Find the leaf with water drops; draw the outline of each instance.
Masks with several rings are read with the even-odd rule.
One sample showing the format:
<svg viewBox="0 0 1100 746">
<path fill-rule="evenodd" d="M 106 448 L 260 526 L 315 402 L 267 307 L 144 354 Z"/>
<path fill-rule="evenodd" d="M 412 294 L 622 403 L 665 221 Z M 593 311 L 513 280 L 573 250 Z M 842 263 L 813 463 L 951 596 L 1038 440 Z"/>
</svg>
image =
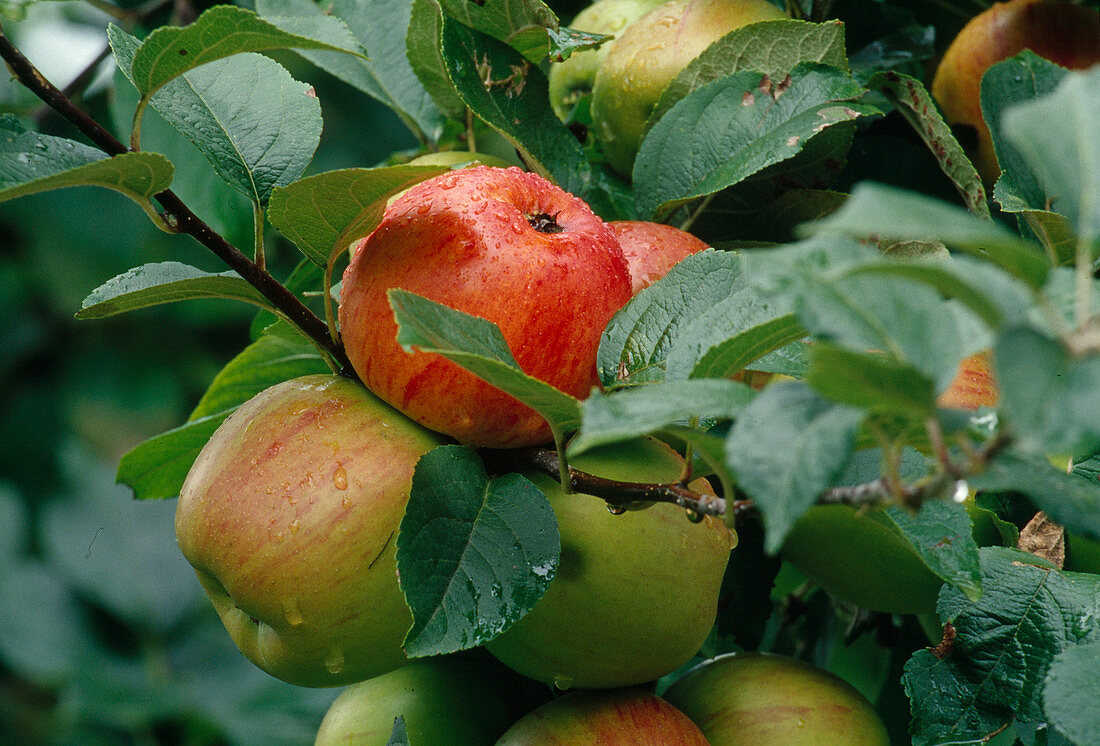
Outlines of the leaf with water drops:
<svg viewBox="0 0 1100 746">
<path fill-rule="evenodd" d="M 476 451 L 460 446 L 441 446 L 422 457 L 416 466 L 410 498 L 397 540 L 397 561 L 401 584 L 414 621 L 405 639 L 406 653 L 414 657 L 444 654 L 477 646 L 494 638 L 524 616 L 544 594 L 556 571 L 561 549 L 555 516 L 545 496 L 534 484 L 516 473 L 490 479 Z"/>
</svg>

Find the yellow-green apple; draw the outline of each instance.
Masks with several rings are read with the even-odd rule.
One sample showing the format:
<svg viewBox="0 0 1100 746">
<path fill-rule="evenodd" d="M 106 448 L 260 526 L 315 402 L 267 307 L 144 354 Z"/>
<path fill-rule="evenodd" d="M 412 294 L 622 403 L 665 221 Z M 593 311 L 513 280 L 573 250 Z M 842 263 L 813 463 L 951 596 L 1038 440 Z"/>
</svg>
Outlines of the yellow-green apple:
<svg viewBox="0 0 1100 746">
<path fill-rule="evenodd" d="M 447 166 L 453 170 L 474 167 L 482 165 L 503 168 L 515 165 L 495 156 L 474 152 L 458 150 L 449 150 L 426 153 L 415 157 L 403 165 L 418 166 Z M 408 191 L 408 189 L 404 189 L 389 197 L 386 204 L 387 208 Z M 354 255 L 354 244 L 349 251 L 350 256 Z"/>
<path fill-rule="evenodd" d="M 608 224 L 618 241 L 626 260 L 632 283 L 632 292 L 636 294 L 661 278 L 677 263 L 688 256 L 709 248 L 705 242 L 691 234 L 672 226 L 645 221 L 613 221 Z"/>
<path fill-rule="evenodd" d="M 956 376 L 938 398 L 937 403 L 940 407 L 973 411 L 981 407 L 996 407 L 999 400 L 999 390 L 991 367 L 990 353 L 987 351 L 969 356 L 961 361 Z"/>
<path fill-rule="evenodd" d="M 543 443 L 551 438 L 547 424 L 535 411 L 437 354 L 419 351 L 408 354 L 395 340 L 397 328 L 386 293 L 399 287 L 498 324 L 519 366 L 528 374 L 576 397 L 586 397 L 597 380 L 595 360 L 601 334 L 613 314 L 631 298 L 629 273 L 621 250 L 611 231 L 584 202 L 537 175 L 513 168 L 482 167 L 450 172 L 416 185 L 390 206 L 376 230 L 358 243 L 343 278 L 339 317 L 345 347 L 353 368 L 369 389 L 419 423 L 474 446 L 513 447 Z"/>
<path fill-rule="evenodd" d="M 786 746 L 889 746 L 889 739 L 883 723 L 869 702 L 853 687 L 835 675 L 806 663 L 784 656 L 755 653 L 739 653 L 721 656 L 704 662 L 687 673 L 667 690 L 664 696 L 698 725 L 712 746 L 756 746 L 760 744 L 782 744 Z"/>
<path fill-rule="evenodd" d="M 217 429 L 191 468 L 180 495 L 174 524 L 178 543 L 237 646 L 259 667 L 284 681 L 303 686 L 338 686 L 390 671 L 406 662 L 401 643 L 412 621 L 396 576 L 396 534 L 409 494 L 414 466 L 421 455 L 440 443 L 441 437 L 410 421 L 355 382 L 341 377 L 318 375 L 294 379 L 269 388 L 243 404 Z"/>
<path fill-rule="evenodd" d="M 595 49 L 578 51 L 564 61 L 552 63 L 549 70 L 549 95 L 551 105 L 558 117 L 565 121 L 569 119 L 575 106 L 583 96 L 590 94 L 598 70 L 609 49 L 615 43 L 613 38 Z M 632 23 L 646 13 L 662 4 L 666 0 L 597 0 L 592 4 L 581 10 L 569 25 L 571 29 L 617 37 Z"/>
<path fill-rule="evenodd" d="M 604 688 L 627 686 L 653 680 L 680 667 L 697 651 L 713 625 L 722 578 L 735 537 L 720 520 L 708 517 L 698 524 L 689 523 L 683 510 L 666 502 L 613 516 L 602 501 L 591 496 L 563 493 L 558 483 L 542 474 L 527 474 L 547 494 L 560 526 L 561 556 L 556 576 L 530 612 L 486 646 L 499 660 L 523 675 L 561 687 Z M 624 481 L 647 482 L 674 482 L 682 476 L 683 458 L 662 442 L 647 438 L 592 450 L 576 458 L 571 465 L 597 476 Z M 692 482 L 693 489 L 710 492 L 707 480 Z"/>
<path fill-rule="evenodd" d="M 1066 532 L 1066 548 L 1065 569 L 1069 571 L 1100 574 L 1100 542 L 1073 532 Z"/>
<path fill-rule="evenodd" d="M 751 23 L 788 17 L 780 9 L 766 0 L 669 0 L 632 23 L 608 51 L 595 77 L 591 105 L 594 135 L 603 147 L 609 164 L 622 175 L 629 176 L 649 119 L 664 89 L 686 66 L 709 46 L 727 33 Z"/>
<path fill-rule="evenodd" d="M 848 505 L 814 505 L 799 518 L 785 540 L 780 555 L 823 589 L 843 601 L 876 611 L 903 614 L 916 614 L 934 610 L 942 580 L 925 565 L 909 542 L 902 536 L 881 508 L 862 512 Z"/>
<path fill-rule="evenodd" d="M 513 722 L 509 703 L 495 681 L 502 671 L 512 673 L 502 666 L 485 666 L 483 662 L 462 655 L 414 660 L 393 671 L 352 685 L 339 695 L 325 714 L 316 737 L 315 746 L 332 746 L 352 744 L 368 744 L 380 746 L 389 740 L 397 717 L 403 717 L 409 742 L 413 744 L 446 744 L 450 746 L 480 746 L 494 742 Z"/>
<path fill-rule="evenodd" d="M 695 724 L 680 711 L 656 695 L 641 689 L 627 689 L 572 692 L 534 710 L 516 723 L 497 742 L 497 746 L 576 746 L 580 744 L 597 744 L 601 746 L 707 746 L 708 742 Z"/>
<path fill-rule="evenodd" d="M 976 129 L 978 146 L 974 158 L 975 164 L 987 185 L 996 182 L 999 171 L 990 133 L 982 114 L 980 95 L 981 78 L 989 67 L 1026 49 L 1063 67 L 1078 69 L 1100 62 L 1100 17 L 1096 9 L 1068 2 L 1049 2 L 1045 0 L 1011 0 L 996 3 L 971 19 L 955 37 L 938 65 L 930 91 L 951 125 L 967 125 Z"/>
</svg>

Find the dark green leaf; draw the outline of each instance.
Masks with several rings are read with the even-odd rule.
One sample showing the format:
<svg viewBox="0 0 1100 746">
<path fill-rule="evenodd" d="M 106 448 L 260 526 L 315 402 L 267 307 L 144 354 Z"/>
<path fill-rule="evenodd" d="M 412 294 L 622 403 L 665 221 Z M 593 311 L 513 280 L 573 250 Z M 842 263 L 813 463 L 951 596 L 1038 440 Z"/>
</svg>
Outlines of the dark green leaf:
<svg viewBox="0 0 1100 746">
<path fill-rule="evenodd" d="M 152 210 L 148 202 L 152 196 L 168 188 L 173 178 L 173 166 L 163 155 L 152 153 L 127 153 L 108 158 L 106 153 L 74 141 L 25 131 L 12 115 L 0 115 L 0 202 L 49 190 L 77 186 L 98 186 L 108 188 L 130 197 L 147 211 Z"/>
<path fill-rule="evenodd" d="M 725 379 L 699 379 L 658 384 L 622 390 L 609 395 L 595 393 L 582 403 L 582 428 L 569 445 L 570 456 L 598 446 L 629 439 L 661 430 L 670 425 L 687 423 L 691 418 L 707 418 L 730 419 L 736 417 L 754 397 L 754 391 L 743 384 Z"/>
<path fill-rule="evenodd" d="M 498 326 L 484 319 L 466 314 L 404 290 L 392 289 L 388 294 L 399 328 L 397 340 L 407 351 L 414 348 L 441 355 L 516 398 L 539 413 L 559 432 L 576 429 L 580 422 L 580 405 L 579 401 L 544 382 L 530 376 L 520 370 Z"/>
<path fill-rule="evenodd" d="M 1095 704 L 1100 701 L 1100 678 L 1096 675 L 1100 668 L 1100 642 L 1066 648 L 1054 658 L 1047 673 L 1043 696 L 1044 713 L 1059 732 L 1065 735 L 1075 744 L 1086 744 L 1092 742 L 1100 732 L 1100 709 Z"/>
<path fill-rule="evenodd" d="M 1046 671 L 1059 653 L 1075 646 L 1100 641 L 1100 577 L 1059 572 L 1031 554 L 997 547 L 980 550 L 983 594 L 977 602 L 970 602 L 959 590 L 947 586 L 941 593 L 938 608 L 940 620 L 953 623 L 956 634 L 952 643 L 941 650 L 918 650 L 906 665 L 903 683 L 913 706 L 913 742 L 915 746 L 976 741 L 995 732 L 1014 719 L 1024 722 L 1042 722 L 1041 699 Z"/>
<path fill-rule="evenodd" d="M 405 38 L 406 52 L 409 63 L 417 78 L 442 112 L 453 119 L 462 119 L 467 111 L 466 105 L 456 90 L 448 72 L 447 63 L 442 54 L 442 31 L 444 19 L 438 0 L 412 0 L 408 30 Z"/>
<path fill-rule="evenodd" d="M 871 410 L 877 413 L 898 413 L 921 419 L 929 417 L 935 409 L 935 393 L 932 380 L 911 366 L 885 356 L 871 353 L 859 353 L 820 341 L 810 349 L 810 364 L 807 380 L 814 389 L 827 398 L 840 403 Z"/>
<path fill-rule="evenodd" d="M 369 59 L 340 52 L 302 49 L 297 53 L 338 78 L 378 100 L 395 112 L 415 135 L 424 140 L 433 142 L 439 139 L 443 124 L 441 115 L 428 93 L 418 80 L 406 54 L 406 30 L 409 26 L 413 3 L 408 0 L 338 0 L 327 7 L 310 0 L 259 0 L 255 8 L 262 17 L 288 31 L 297 30 L 289 22 L 316 23 L 322 20 L 343 22 L 338 26 L 346 36 L 349 32 L 366 51 Z M 331 38 L 308 32 L 303 34 L 336 42 L 344 37 Z"/>
<path fill-rule="evenodd" d="M 266 205 L 273 188 L 291 183 L 299 178 L 311 161 L 318 144 L 322 127 L 320 104 L 309 86 L 293 79 L 288 71 L 273 60 L 258 54 L 241 54 L 204 65 L 169 83 L 152 98 L 151 104 L 158 113 L 201 151 L 224 181 L 258 205 Z M 119 67 L 133 83 L 132 62 L 138 49 L 138 40 L 112 25 L 107 32 Z"/>
<path fill-rule="evenodd" d="M 945 175 L 950 179 L 961 196 L 965 205 L 972 214 L 985 218 L 990 216 L 985 189 L 978 173 L 952 132 L 929 93 L 920 81 L 912 77 L 891 70 L 873 75 L 867 83 L 867 87 L 885 96 L 911 125 L 931 151 Z"/>
<path fill-rule="evenodd" d="M 410 656 L 443 654 L 473 647 L 493 639 L 525 615 L 544 594 L 556 571 L 561 548 L 554 514 L 544 494 L 536 486 L 516 473 L 489 479 L 476 452 L 462 446 L 441 446 L 422 457 L 416 466 L 409 503 L 398 534 L 397 559 L 402 587 L 415 620 L 405 639 L 405 649 Z"/>
<path fill-rule="evenodd" d="M 1100 68 L 1084 72 L 1069 72 L 1060 82 L 1054 92 L 1033 101 L 1016 105 L 1004 113 L 1001 119 L 1005 134 L 1032 170 L 1055 211 L 1068 217 L 1075 225 L 1077 234 L 1090 245 L 1100 240 L 1100 173 L 1100 155 L 1097 151 L 1093 136 L 1094 123 L 1100 120 Z"/>
<path fill-rule="evenodd" d="M 212 382 L 188 420 L 184 425 L 151 438 L 125 454 L 119 462 L 117 480 L 132 488 L 137 499 L 155 499 L 176 497 L 193 462 L 218 425 L 240 405 L 261 391 L 285 380 L 309 374 L 330 372 L 328 368 L 311 344 L 299 336 L 268 333 L 247 347 L 224 367 Z"/>
<path fill-rule="evenodd" d="M 1060 343 L 1031 327 L 1017 326 L 1005 330 L 994 344 L 994 369 L 1000 390 L 1003 409 L 1021 445 L 1034 452 L 1071 454 L 1094 451 L 1100 443 L 1100 353 L 1077 358 Z"/>
<path fill-rule="evenodd" d="M 262 295 L 235 272 L 209 273 L 179 262 L 162 262 L 136 267 L 102 285 L 85 298 L 76 315 L 77 319 L 96 319 L 164 303 L 203 298 L 224 298 L 244 301 L 269 310 L 275 310 Z"/>
<path fill-rule="evenodd" d="M 1052 466 L 1045 455 L 1029 455 L 1011 451 L 999 455 L 982 473 L 969 478 L 968 482 L 974 489 L 991 492 L 1017 492 L 1028 496 L 1036 506 L 1070 531 L 1100 542 L 1100 482 L 1077 474 L 1071 474 Z"/>
<path fill-rule="evenodd" d="M 833 403 L 817 395 L 807 385 L 796 382 L 782 382 L 767 387 L 755 398 L 736 421 L 726 442 L 726 463 L 738 484 L 756 503 L 762 512 L 767 533 L 766 548 L 771 554 L 779 550 L 787 533 L 797 520 L 844 471 L 854 447 L 855 437 L 864 415 L 861 411 Z"/>
<path fill-rule="evenodd" d="M 857 185 L 841 209 L 828 218 L 808 225 L 802 232 L 809 233 L 834 232 L 860 239 L 887 239 L 895 241 L 913 240 L 918 241 L 938 240 L 950 246 L 988 259 L 1035 288 L 1041 287 L 1050 268 L 1046 260 L 1036 246 L 1020 238 L 999 224 L 970 214 L 960 208 L 917 193 L 879 184 L 867 182 Z"/>
<path fill-rule="evenodd" d="M 731 252 L 708 250 L 688 257 L 673 267 L 667 275 L 653 285 L 643 290 L 614 316 L 603 333 L 597 359 L 597 365 L 602 385 L 608 389 L 664 380 L 666 361 L 679 335 L 705 311 L 734 293 L 744 285 L 739 254 Z"/>
<path fill-rule="evenodd" d="M 584 197 L 593 177 L 580 145 L 550 107 L 547 77 L 537 67 L 508 45 L 453 21 L 445 21 L 442 34 L 442 52 L 450 77 L 463 101 L 480 118 L 503 135 L 522 154 L 524 159 L 533 169 L 552 180 L 568 192 Z"/>
<path fill-rule="evenodd" d="M 391 167 L 345 169 L 311 176 L 273 191 L 268 210 L 268 219 L 280 232 L 295 243 L 305 256 L 319 266 L 325 267 L 334 251 L 346 250 L 351 243 L 373 231 L 382 218 L 386 198 L 423 180 L 445 173 L 448 168 L 437 166 L 395 166 Z"/>
<path fill-rule="evenodd" d="M 846 70 L 848 65 L 845 49 L 844 26 L 841 22 L 812 23 L 795 20 L 773 20 L 754 23 L 734 30 L 711 45 L 685 67 L 665 88 L 650 118 L 651 123 L 656 122 L 679 100 L 704 85 L 737 72 L 748 70 L 762 73 L 779 82 L 800 63 L 814 62 Z"/>
<path fill-rule="evenodd" d="M 537 62 L 547 55 L 549 43 L 547 31 L 559 29 L 558 19 L 552 10 L 540 0 L 484 0 L 480 2 L 469 2 L 465 0 L 440 0 L 443 11 L 466 26 L 506 43 L 532 62 Z"/>
<path fill-rule="evenodd" d="M 879 112 L 873 107 L 852 101 L 864 92 L 847 74 L 833 67 L 805 64 L 795 69 L 788 89 L 752 70 L 736 73 L 699 88 L 676 103 L 650 130 L 640 147 L 633 174 L 639 216 L 661 216 L 695 198 L 706 196 L 747 179 L 765 168 L 795 157 L 811 139 L 833 125 Z"/>
<path fill-rule="evenodd" d="M 357 44 L 347 34 L 338 44 L 285 31 L 277 26 L 256 16 L 254 12 L 232 5 L 219 5 L 208 9 L 187 27 L 161 26 L 148 36 L 133 56 L 132 79 L 142 96 L 148 97 L 166 83 L 188 71 L 210 62 L 241 53 L 278 49 L 316 49 L 362 54 Z M 332 29 L 340 21 L 328 18 L 318 21 L 317 29 L 329 39 L 340 34 Z"/>
<path fill-rule="evenodd" d="M 938 576 L 961 591 L 969 600 L 976 601 L 982 594 L 979 548 L 974 539 L 971 518 L 965 506 L 947 499 L 933 499 L 924 502 L 918 513 L 911 513 L 897 506 L 886 507 L 886 512 L 909 541 L 926 565 Z"/>
</svg>

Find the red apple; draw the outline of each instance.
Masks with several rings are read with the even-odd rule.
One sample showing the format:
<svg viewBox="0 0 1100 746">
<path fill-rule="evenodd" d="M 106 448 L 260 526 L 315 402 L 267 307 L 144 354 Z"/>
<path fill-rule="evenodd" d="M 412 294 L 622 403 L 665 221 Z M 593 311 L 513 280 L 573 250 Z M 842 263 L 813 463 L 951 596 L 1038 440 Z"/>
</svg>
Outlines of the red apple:
<svg viewBox="0 0 1100 746">
<path fill-rule="evenodd" d="M 396 576 L 395 537 L 408 498 L 414 466 L 421 455 L 440 443 L 440 439 L 380 401 L 355 381 L 319 374 L 292 380 L 269 388 L 244 404 L 217 429 L 189 472 L 179 498 L 174 526 L 180 550 L 193 567 L 233 639 L 248 658 L 275 677 L 302 686 L 340 686 L 393 670 L 406 661 L 401 644 L 412 621 Z"/>
<path fill-rule="evenodd" d="M 563 493 L 558 482 L 539 473 L 526 474 L 546 493 L 557 518 L 561 540 L 561 560 L 554 580 L 530 612 L 485 647 L 502 662 L 525 676 L 561 687 L 606 688 L 632 685 L 656 679 L 685 664 L 700 647 L 713 626 L 722 579 L 735 538 L 720 519 L 708 517 L 698 524 L 689 523 L 683 510 L 666 502 L 612 516 L 601 500 L 588 496 Z M 673 482 L 681 477 L 684 460 L 665 443 L 647 438 L 588 451 L 571 462 L 578 468 L 601 477 L 634 482 Z M 711 491 L 705 479 L 691 484 L 698 491 Z"/>
<path fill-rule="evenodd" d="M 696 725 L 680 711 L 655 695 L 640 689 L 620 689 L 603 691 L 578 691 L 559 698 L 533 711 L 512 726 L 497 742 L 497 746 L 577 746 L 581 744 L 597 744 L 601 746 L 707 746 L 707 741 Z"/>
<path fill-rule="evenodd" d="M 474 446 L 513 447 L 545 443 L 550 437 L 549 427 L 535 411 L 438 355 L 419 351 L 407 354 L 395 340 L 397 329 L 387 297 L 387 290 L 400 287 L 497 324 L 522 370 L 573 396 L 584 398 L 596 382 L 595 358 L 601 334 L 613 314 L 632 297 L 626 262 L 610 229 L 583 202 L 535 174 L 512 168 L 477 167 L 445 174 L 416 185 L 388 208 L 378 229 L 360 242 L 342 280 L 340 322 L 348 358 L 367 387 L 417 422 Z"/>
<path fill-rule="evenodd" d="M 314 746 L 335 746 L 339 744 L 370 744 L 380 746 L 388 742 L 397 716 L 403 717 L 410 744 L 446 744 L 450 746 L 478 746 L 494 742 L 512 723 L 508 702 L 496 685 L 495 677 L 499 676 L 502 666 L 485 666 L 483 662 L 462 655 L 414 660 L 393 671 L 350 686 L 341 693 L 327 711 L 318 731 Z"/>
<path fill-rule="evenodd" d="M 615 221 L 608 224 L 618 241 L 626 260 L 632 283 L 632 292 L 636 294 L 661 278 L 677 263 L 688 256 L 708 248 L 707 244 L 693 235 L 672 226 L 644 221 Z"/>
<path fill-rule="evenodd" d="M 987 351 L 967 357 L 960 364 L 958 372 L 948 387 L 939 396 L 937 402 L 940 407 L 973 411 L 981 407 L 996 407 L 999 400 L 999 391 L 993 373 L 990 360 L 990 353 Z"/>
<path fill-rule="evenodd" d="M 950 44 L 936 70 L 931 91 L 949 123 L 973 126 L 978 132 L 978 148 L 974 160 L 979 172 L 988 185 L 996 181 L 999 171 L 990 133 L 982 114 L 980 99 L 980 80 L 989 67 L 1026 49 L 1061 66 L 1073 69 L 1087 68 L 1100 60 L 1100 16 L 1095 9 L 1067 2 L 1048 2 L 1044 0 L 1011 0 L 996 3 L 970 20 Z"/>
<path fill-rule="evenodd" d="M 698 724 L 711 746 L 757 746 L 761 744 L 781 744 L 785 746 L 889 746 L 889 739 L 883 723 L 869 702 L 849 684 L 831 673 L 794 659 L 776 655 L 753 653 L 737 653 L 718 657 L 700 664 L 671 686 L 663 696 Z"/>
</svg>

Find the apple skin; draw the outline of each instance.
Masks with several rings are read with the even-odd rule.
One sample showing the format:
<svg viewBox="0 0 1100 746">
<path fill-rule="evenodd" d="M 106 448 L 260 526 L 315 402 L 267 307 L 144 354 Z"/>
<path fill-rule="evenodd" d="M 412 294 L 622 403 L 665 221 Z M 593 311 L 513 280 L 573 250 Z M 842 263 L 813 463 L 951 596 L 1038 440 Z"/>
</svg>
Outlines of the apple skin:
<svg viewBox="0 0 1100 746">
<path fill-rule="evenodd" d="M 641 689 L 619 689 L 615 690 L 572 692 L 536 709 L 517 722 L 497 742 L 497 746 L 576 746 L 580 744 L 598 744 L 602 746 L 707 746 L 708 742 L 695 724 L 680 711 L 656 695 Z"/>
<path fill-rule="evenodd" d="M 618 241 L 626 260 L 632 283 L 632 292 L 636 294 L 666 275 L 673 266 L 686 257 L 709 248 L 708 244 L 691 234 L 672 226 L 645 221 L 615 221 L 607 223 Z"/>
<path fill-rule="evenodd" d="M 980 99 L 980 81 L 986 70 L 994 64 L 1017 54 L 1027 48 L 1039 56 L 1071 69 L 1082 69 L 1100 61 L 1100 17 L 1096 10 L 1067 2 L 1047 2 L 1043 0 L 1011 0 L 995 4 L 971 19 L 950 44 L 939 64 L 932 82 L 931 93 L 941 108 L 948 124 L 972 125 L 978 132 L 978 147 L 974 157 L 975 165 L 987 185 L 992 185 L 1000 173 L 988 127 L 982 115 Z"/>
<path fill-rule="evenodd" d="M 352 744 L 385 744 L 391 736 L 396 716 L 403 716 L 410 744 L 447 744 L 451 746 L 482 746 L 493 742 L 513 724 L 509 704 L 493 680 L 501 671 L 465 657 L 447 656 L 414 660 L 391 672 L 351 685 L 338 696 L 326 713 L 316 736 L 315 746 L 332 746 Z"/>
<path fill-rule="evenodd" d="M 862 512 L 848 505 L 815 505 L 799 518 L 785 540 L 780 555 L 823 589 L 843 601 L 875 611 L 900 614 L 918 614 L 934 610 L 943 581 L 926 567 L 906 540 L 892 527 L 892 523 L 880 508 Z"/>
<path fill-rule="evenodd" d="M 737 653 L 721 656 L 704 662 L 684 675 L 665 692 L 664 697 L 698 725 L 712 746 L 755 746 L 759 744 L 781 744 L 788 746 L 889 746 L 889 739 L 884 725 L 870 703 L 848 683 L 827 671 L 785 656 L 757 653 Z"/>
<path fill-rule="evenodd" d="M 593 86 L 591 109 L 594 136 L 603 146 L 609 164 L 621 175 L 629 177 L 649 119 L 663 91 L 682 69 L 714 42 L 729 32 L 754 22 L 788 18 L 786 14 L 766 0 L 670 0 L 632 23 L 608 51 L 597 73 Z"/>
<path fill-rule="evenodd" d="M 576 104 L 582 96 L 591 92 L 597 72 L 615 40 L 611 39 L 597 48 L 574 53 L 565 61 L 552 63 L 548 73 L 550 103 L 558 117 L 564 121 L 568 121 Z M 571 29 L 618 37 L 631 24 L 643 15 L 661 5 L 665 0 L 598 0 L 581 10 L 569 25 Z"/>
<path fill-rule="evenodd" d="M 628 267 L 614 235 L 586 204 L 537 175 L 513 168 L 482 167 L 453 171 L 417 184 L 388 208 L 378 229 L 358 243 L 343 278 L 339 316 L 347 356 L 366 387 L 414 420 L 469 445 L 502 448 L 539 444 L 550 440 L 549 426 L 535 411 L 435 353 L 405 352 L 395 339 L 397 328 L 386 294 L 392 288 L 402 288 L 498 324 L 519 366 L 528 374 L 580 399 L 587 396 L 597 381 L 595 362 L 600 336 L 611 318 L 631 297 Z M 553 219 L 549 233 L 538 230 L 531 223 L 540 216 Z"/>
<path fill-rule="evenodd" d="M 300 686 L 336 686 L 368 678 L 401 666 L 406 660 L 401 645 L 412 620 L 396 577 L 396 534 L 409 494 L 414 467 L 419 457 L 442 440 L 378 400 L 357 382 L 333 376 L 317 375 L 290 380 L 267 389 L 246 402 L 218 428 L 190 470 L 180 495 L 174 524 L 178 543 L 235 643 L 261 670 Z"/>
<path fill-rule="evenodd" d="M 992 369 L 990 351 L 986 351 L 969 356 L 962 360 L 955 378 L 936 400 L 939 407 L 973 411 L 981 407 L 996 407 L 999 401 L 999 390 Z"/>
<path fill-rule="evenodd" d="M 547 494 L 558 521 L 562 547 L 559 568 L 547 591 L 529 613 L 485 647 L 502 662 L 523 675 L 562 688 L 606 688 L 628 686 L 653 680 L 682 666 L 702 645 L 715 619 L 722 578 L 736 536 L 718 519 L 708 517 L 698 524 L 689 523 L 683 509 L 664 502 L 616 516 L 609 513 L 604 502 L 591 496 L 565 495 L 556 481 L 540 473 L 525 474 Z M 594 475 L 617 480 L 643 482 L 671 482 L 680 478 L 684 460 L 665 443 L 648 438 L 591 450 L 571 461 L 571 465 Z M 691 487 L 714 494 L 705 480 L 697 480 Z"/>
</svg>

